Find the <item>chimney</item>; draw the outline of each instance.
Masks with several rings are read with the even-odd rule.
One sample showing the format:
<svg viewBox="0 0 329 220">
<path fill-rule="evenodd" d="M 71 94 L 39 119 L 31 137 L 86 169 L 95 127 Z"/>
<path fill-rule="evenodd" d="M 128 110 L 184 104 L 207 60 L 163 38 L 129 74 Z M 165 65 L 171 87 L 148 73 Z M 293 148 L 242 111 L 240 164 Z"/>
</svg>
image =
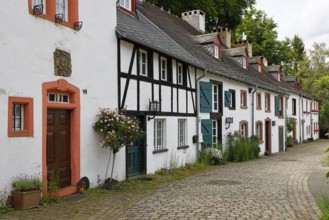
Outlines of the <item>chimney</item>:
<svg viewBox="0 0 329 220">
<path fill-rule="evenodd" d="M 205 14 L 203 11 L 199 10 L 195 10 L 191 11 L 182 13 L 182 19 L 186 21 L 192 26 L 199 31 L 200 31 L 203 33 L 205 33 Z"/>
<path fill-rule="evenodd" d="M 251 41 L 247 40 L 243 40 L 241 41 L 236 41 L 234 45 L 234 47 L 243 47 L 247 48 L 248 52 L 248 56 L 251 57 L 252 57 L 253 53 L 252 52 L 252 45 Z"/>
<path fill-rule="evenodd" d="M 228 28 L 219 28 L 217 31 L 223 44 L 228 48 L 231 48 L 231 30 Z"/>
</svg>

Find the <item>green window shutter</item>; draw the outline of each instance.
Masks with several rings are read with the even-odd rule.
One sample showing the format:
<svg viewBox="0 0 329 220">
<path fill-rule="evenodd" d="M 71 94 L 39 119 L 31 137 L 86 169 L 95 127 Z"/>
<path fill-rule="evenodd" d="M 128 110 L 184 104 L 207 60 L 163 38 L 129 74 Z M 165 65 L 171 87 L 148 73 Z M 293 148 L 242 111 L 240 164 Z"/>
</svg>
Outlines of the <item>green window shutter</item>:
<svg viewBox="0 0 329 220">
<path fill-rule="evenodd" d="M 279 116 L 280 112 L 279 106 L 280 104 L 280 97 L 279 96 L 275 96 L 275 116 Z"/>
<path fill-rule="evenodd" d="M 201 120 L 201 132 L 203 136 L 203 146 L 206 147 L 210 147 L 212 144 L 212 121 L 209 119 L 205 119 Z"/>
<path fill-rule="evenodd" d="M 230 105 L 232 97 L 232 93 L 229 91 L 225 91 L 224 95 L 225 103 L 224 102 L 225 107 L 230 107 Z"/>
<path fill-rule="evenodd" d="M 200 112 L 211 112 L 212 110 L 212 87 L 211 83 L 207 82 L 200 81 Z"/>
</svg>

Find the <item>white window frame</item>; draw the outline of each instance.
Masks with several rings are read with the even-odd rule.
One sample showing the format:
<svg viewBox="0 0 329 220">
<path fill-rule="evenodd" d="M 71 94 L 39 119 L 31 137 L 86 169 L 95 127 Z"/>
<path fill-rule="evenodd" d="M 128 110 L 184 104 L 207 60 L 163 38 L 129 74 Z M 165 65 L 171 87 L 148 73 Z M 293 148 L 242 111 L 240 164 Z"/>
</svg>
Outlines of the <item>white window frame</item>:
<svg viewBox="0 0 329 220">
<path fill-rule="evenodd" d="M 46 14 L 46 0 L 32 0 L 32 9 L 33 9 L 35 5 L 43 5 L 43 14 Z"/>
<path fill-rule="evenodd" d="M 212 111 L 214 112 L 218 112 L 219 110 L 219 86 L 215 84 L 213 84 L 212 87 Z"/>
<path fill-rule="evenodd" d="M 187 143 L 187 119 L 178 119 L 178 146 L 180 147 L 185 146 L 187 145 L 186 141 Z"/>
<path fill-rule="evenodd" d="M 131 0 L 120 0 L 120 3 L 119 3 L 121 7 L 122 7 L 130 11 L 131 9 Z"/>
<path fill-rule="evenodd" d="M 256 135 L 261 142 L 263 138 L 262 137 L 263 135 L 262 132 L 263 134 L 262 129 L 263 131 L 262 127 L 262 123 L 257 122 L 256 125 Z"/>
<path fill-rule="evenodd" d="M 242 65 L 244 69 L 247 69 L 247 57 L 244 57 L 243 55 L 242 61 Z"/>
<path fill-rule="evenodd" d="M 180 63 L 178 63 L 177 66 L 177 84 L 182 85 L 183 83 L 183 65 Z"/>
<path fill-rule="evenodd" d="M 24 130 L 24 126 L 25 108 L 26 107 L 25 104 L 15 103 L 13 103 L 12 120 L 12 129 L 13 131 L 17 131 Z"/>
<path fill-rule="evenodd" d="M 68 0 L 56 0 L 56 14 L 63 14 L 63 21 L 68 21 Z"/>
<path fill-rule="evenodd" d="M 218 141 L 218 124 L 217 120 L 212 120 L 212 145 L 215 147 L 217 145 Z"/>
<path fill-rule="evenodd" d="M 160 77 L 162 81 L 167 81 L 167 58 L 163 57 L 161 57 L 160 60 Z"/>
<path fill-rule="evenodd" d="M 147 51 L 142 49 L 139 49 L 139 74 L 142 76 L 147 76 L 148 70 L 148 64 L 147 55 Z M 142 59 L 146 58 L 145 59 L 145 60 Z"/>
<path fill-rule="evenodd" d="M 65 94 L 47 93 L 49 94 L 47 94 L 48 98 L 48 102 L 64 103 L 70 103 L 69 95 Z"/>
<path fill-rule="evenodd" d="M 265 94 L 265 111 L 271 111 L 271 107 L 270 102 L 271 102 L 271 98 L 270 94 Z"/>
<path fill-rule="evenodd" d="M 214 45 L 214 57 L 217 59 L 219 59 L 219 47 L 216 45 Z"/>
<path fill-rule="evenodd" d="M 157 151 L 166 149 L 165 145 L 166 143 L 166 119 L 154 119 L 154 150 Z"/>
</svg>

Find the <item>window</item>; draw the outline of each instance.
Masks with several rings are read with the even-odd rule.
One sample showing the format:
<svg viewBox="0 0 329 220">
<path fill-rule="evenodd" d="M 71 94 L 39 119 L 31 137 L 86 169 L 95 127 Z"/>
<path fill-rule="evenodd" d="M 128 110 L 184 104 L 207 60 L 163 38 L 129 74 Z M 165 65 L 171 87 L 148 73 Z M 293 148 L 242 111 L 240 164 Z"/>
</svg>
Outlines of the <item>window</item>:
<svg viewBox="0 0 329 220">
<path fill-rule="evenodd" d="M 282 117 L 283 117 L 283 108 L 284 110 L 283 106 L 284 104 L 283 96 L 275 96 L 275 116 Z"/>
<path fill-rule="evenodd" d="M 212 145 L 215 146 L 217 145 L 218 141 L 218 127 L 217 122 L 216 120 L 212 120 Z"/>
<path fill-rule="evenodd" d="M 181 63 L 178 63 L 177 68 L 177 83 L 180 85 L 184 84 L 183 83 L 183 67 Z"/>
<path fill-rule="evenodd" d="M 58 94 L 48 93 L 48 101 L 50 102 L 65 103 L 69 103 L 69 95 L 65 94 Z"/>
<path fill-rule="evenodd" d="M 120 6 L 125 8 L 129 10 L 131 9 L 131 6 L 130 1 L 132 0 L 120 0 Z"/>
<path fill-rule="evenodd" d="M 231 90 L 231 88 L 229 91 L 225 91 L 224 94 L 225 98 L 224 96 L 225 104 L 224 102 L 225 107 L 227 107 L 231 110 L 235 110 L 235 105 L 236 107 L 235 100 L 235 90 Z"/>
<path fill-rule="evenodd" d="M 145 50 L 139 49 L 139 75 L 143 76 L 147 76 L 147 52 Z"/>
<path fill-rule="evenodd" d="M 164 119 L 155 119 L 154 122 L 154 151 L 159 151 L 167 149 L 165 147 L 166 129 L 166 120 Z"/>
<path fill-rule="evenodd" d="M 9 97 L 8 102 L 8 137 L 28 137 L 33 136 L 33 99 L 29 98 L 11 97 Z"/>
<path fill-rule="evenodd" d="M 262 121 L 257 121 L 256 124 L 256 135 L 261 143 L 263 142 L 263 125 Z"/>
<path fill-rule="evenodd" d="M 248 122 L 246 121 L 241 121 L 240 124 L 240 132 L 242 136 L 247 137 L 248 137 Z"/>
<path fill-rule="evenodd" d="M 242 65 L 244 69 L 247 69 L 247 57 L 242 57 Z"/>
<path fill-rule="evenodd" d="M 219 57 L 219 48 L 216 44 L 214 47 L 214 56 L 217 60 Z"/>
<path fill-rule="evenodd" d="M 43 9 L 42 13 L 45 14 L 46 14 L 46 0 L 32 0 L 32 5 L 31 9 L 32 7 L 32 11 L 34 7 L 40 5 L 42 5 L 42 11 Z"/>
<path fill-rule="evenodd" d="M 213 110 L 212 108 L 213 112 L 218 112 L 219 108 L 219 90 L 218 85 L 212 85 L 213 90 L 212 93 L 213 99 L 212 97 L 213 105 L 212 103 Z"/>
<path fill-rule="evenodd" d="M 167 59 L 163 57 L 161 57 L 160 60 L 160 68 L 161 80 L 166 81 L 167 81 Z"/>
<path fill-rule="evenodd" d="M 292 115 L 296 115 L 296 99 L 293 98 L 292 101 Z"/>
<path fill-rule="evenodd" d="M 242 109 L 246 109 L 247 107 L 247 91 L 243 90 L 241 90 L 240 95 L 240 104 Z"/>
<path fill-rule="evenodd" d="M 185 119 L 178 119 L 178 146 L 180 147 L 185 146 L 187 145 L 186 140 L 187 128 L 186 130 L 187 126 L 187 120 Z"/>
<path fill-rule="evenodd" d="M 257 96 L 256 101 L 256 106 L 257 110 L 261 110 L 262 108 L 261 97 L 261 93 L 259 93 L 261 92 L 257 93 L 256 98 Z"/>
<path fill-rule="evenodd" d="M 265 112 L 271 112 L 271 97 L 269 93 L 266 93 L 265 96 Z"/>
<path fill-rule="evenodd" d="M 63 19 L 64 21 L 68 21 L 68 0 L 56 0 L 56 14 L 61 14 L 63 15 Z"/>
</svg>

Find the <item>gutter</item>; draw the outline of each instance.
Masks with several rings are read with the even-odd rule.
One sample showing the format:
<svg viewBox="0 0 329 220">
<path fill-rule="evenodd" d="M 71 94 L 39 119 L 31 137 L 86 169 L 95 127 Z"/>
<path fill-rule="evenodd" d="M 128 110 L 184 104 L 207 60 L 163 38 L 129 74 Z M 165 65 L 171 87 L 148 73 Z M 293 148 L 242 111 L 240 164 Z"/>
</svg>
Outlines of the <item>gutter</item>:
<svg viewBox="0 0 329 220">
<path fill-rule="evenodd" d="M 198 136 L 202 135 L 200 133 L 200 125 L 199 127 L 200 121 L 200 92 L 199 81 L 203 78 L 208 74 L 208 69 L 204 69 L 204 73 L 199 77 L 196 80 L 196 85 L 197 89 L 196 96 L 197 109 L 196 126 L 196 130 L 197 140 L 196 155 L 196 159 L 198 159 L 198 157 L 200 146 L 200 137 Z"/>
<path fill-rule="evenodd" d="M 251 134 L 254 135 L 254 125 L 255 127 L 254 122 L 255 118 L 254 113 L 255 115 L 255 108 L 254 110 L 255 106 L 255 100 L 254 95 L 256 92 L 258 88 L 257 84 L 255 88 L 252 92 L 252 120 L 251 118 L 252 124 L 252 130 Z"/>
</svg>

